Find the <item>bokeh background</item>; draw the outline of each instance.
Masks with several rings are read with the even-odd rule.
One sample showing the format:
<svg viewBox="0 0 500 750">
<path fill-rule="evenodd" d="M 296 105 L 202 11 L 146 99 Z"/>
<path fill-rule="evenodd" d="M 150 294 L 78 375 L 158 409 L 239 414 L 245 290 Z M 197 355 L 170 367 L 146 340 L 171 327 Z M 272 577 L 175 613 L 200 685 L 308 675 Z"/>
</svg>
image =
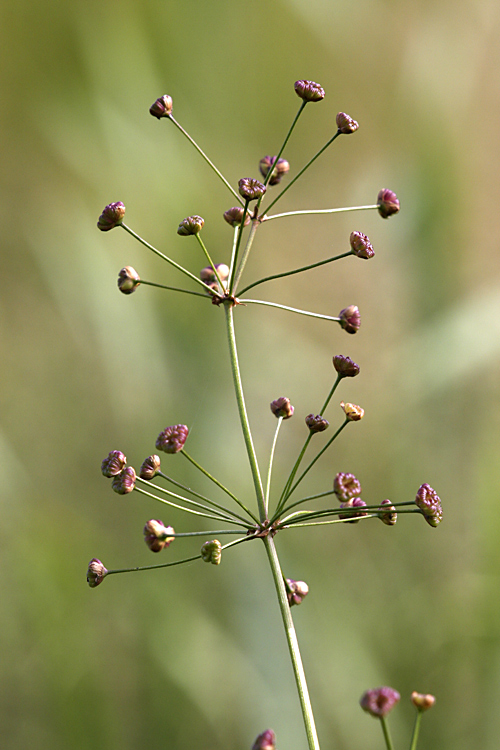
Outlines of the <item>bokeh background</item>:
<svg viewBox="0 0 500 750">
<path fill-rule="evenodd" d="M 380 728 L 357 705 L 363 690 L 388 683 L 403 694 L 391 720 L 396 747 L 406 746 L 414 716 L 408 696 L 413 689 L 436 694 L 437 704 L 423 722 L 421 744 L 428 749 L 498 748 L 500 684 L 499 356 L 500 352 L 499 159 L 500 7 L 496 1 L 264 0 L 52 2 L 20 0 L 1 9 L 1 224 L 2 230 L 0 447 L 1 477 L 0 720 L 3 749 L 98 750 L 249 748 L 260 730 L 275 728 L 280 749 L 305 748 L 305 738 L 270 574 L 259 542 L 228 552 L 219 568 L 202 564 L 109 578 L 95 591 L 84 583 L 88 561 L 96 555 L 110 568 L 161 562 L 143 545 L 142 526 L 156 516 L 182 530 L 209 528 L 135 495 L 118 497 L 99 473 L 100 462 L 110 449 L 120 448 L 137 467 L 154 448 L 155 437 L 167 424 L 190 424 L 190 453 L 250 503 L 253 495 L 230 380 L 222 311 L 195 298 L 142 287 L 131 298 L 117 293 L 116 272 L 129 263 L 146 279 L 177 286 L 183 279 L 124 232 L 99 233 L 95 222 L 105 204 L 121 199 L 127 206 L 127 224 L 195 273 L 205 264 L 196 242 L 176 236 L 178 221 L 195 212 L 205 217 L 204 240 L 218 262 L 228 261 L 232 234 L 221 215 L 235 201 L 171 123 L 150 118 L 148 107 L 163 92 L 174 98 L 174 113 L 234 185 L 241 176 L 256 176 L 259 158 L 276 152 L 299 105 L 292 83 L 301 77 L 318 81 L 328 92 L 323 103 L 308 106 L 285 153 L 295 173 L 333 133 L 335 112 L 347 111 L 361 123 L 355 136 L 339 139 L 284 198 L 279 210 L 371 204 L 382 186 L 396 190 L 403 210 L 385 222 L 374 212 L 280 220 L 260 228 L 246 275 L 248 281 L 346 251 L 351 230 L 368 233 L 377 255 L 368 263 L 354 258 L 255 290 L 254 296 L 333 315 L 351 303 L 361 307 L 361 332 L 350 337 L 335 325 L 256 306 L 236 310 L 242 372 L 259 457 L 264 465 L 275 426 L 268 402 L 282 394 L 291 397 L 297 416 L 284 425 L 276 459 L 275 487 L 285 478 L 304 436 L 303 415 L 318 410 L 333 380 L 332 354 L 348 354 L 361 365 L 361 377 L 343 383 L 339 397 L 364 405 L 366 418 L 348 430 L 310 476 L 308 494 L 328 489 L 337 471 L 353 471 L 361 480 L 365 500 L 411 500 L 422 481 L 433 485 L 444 501 L 445 521 L 433 530 L 420 517 L 402 516 L 394 529 L 375 522 L 290 532 L 277 538 L 285 573 L 310 584 L 309 598 L 294 611 L 323 749 L 381 748 Z M 207 484 L 177 455 L 164 460 L 175 477 L 207 492 Z M 197 553 L 199 543 L 185 540 L 161 554 L 174 558 Z M 335 425 L 342 419 L 335 402 L 328 416 Z"/>
</svg>

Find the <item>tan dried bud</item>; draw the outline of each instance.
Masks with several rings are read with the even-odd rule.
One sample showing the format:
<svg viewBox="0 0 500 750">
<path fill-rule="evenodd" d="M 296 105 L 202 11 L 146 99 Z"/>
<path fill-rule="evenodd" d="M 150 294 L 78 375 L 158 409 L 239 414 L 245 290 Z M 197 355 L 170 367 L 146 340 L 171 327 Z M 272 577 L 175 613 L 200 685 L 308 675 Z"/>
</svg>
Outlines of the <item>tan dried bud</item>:
<svg viewBox="0 0 500 750">
<path fill-rule="evenodd" d="M 221 551 L 222 547 L 221 543 L 217 540 L 212 540 L 204 543 L 201 549 L 201 554 L 203 561 L 216 565 L 219 565 L 221 561 Z"/>
<path fill-rule="evenodd" d="M 149 109 L 151 115 L 159 119 L 163 117 L 167 117 L 171 114 L 172 110 L 173 103 L 171 97 L 167 95 L 162 95 L 164 96 L 158 98 Z"/>
<path fill-rule="evenodd" d="M 119 289 L 123 294 L 130 294 L 134 292 L 140 284 L 140 277 L 133 267 L 129 266 L 126 266 L 119 271 L 117 284 Z"/>
<path fill-rule="evenodd" d="M 108 574 L 108 570 L 104 566 L 101 561 L 94 557 L 90 562 L 88 567 L 87 574 L 87 582 L 90 587 L 93 588 L 99 585 L 103 581 L 104 577 Z"/>
<path fill-rule="evenodd" d="M 295 82 L 294 87 L 296 94 L 302 99 L 307 102 L 314 102 L 322 100 L 325 95 L 324 89 L 318 84 L 312 81 L 306 80 L 299 80 Z"/>
<path fill-rule="evenodd" d="M 145 525 L 143 532 L 144 533 L 145 541 L 149 549 L 154 552 L 159 552 L 166 547 L 168 547 L 175 538 L 172 534 L 175 534 L 173 527 L 169 526 L 166 527 L 161 520 L 150 519 Z"/>
<path fill-rule="evenodd" d="M 397 516 L 396 509 L 388 498 L 382 501 L 382 502 L 378 510 L 377 514 L 384 524 L 391 526 L 395 525 L 397 521 Z"/>
<path fill-rule="evenodd" d="M 289 399 L 285 397 L 281 397 L 271 402 L 270 407 L 273 414 L 278 418 L 288 419 L 292 417 L 294 412 L 294 408 L 291 404 Z"/>
<path fill-rule="evenodd" d="M 364 415 L 364 409 L 357 405 L 348 402 L 344 403 L 343 400 L 340 404 L 341 408 L 344 410 L 346 417 L 349 421 L 358 421 L 362 419 Z"/>
<path fill-rule="evenodd" d="M 243 218 L 244 209 L 241 207 L 232 207 L 223 214 L 225 221 L 233 227 L 240 226 Z M 244 226 L 250 225 L 251 218 L 248 212 L 246 212 Z"/>
<path fill-rule="evenodd" d="M 435 696 L 428 694 L 422 694 L 415 691 L 411 693 L 411 700 L 413 704 L 419 712 L 422 712 L 432 708 L 435 703 Z"/>
</svg>

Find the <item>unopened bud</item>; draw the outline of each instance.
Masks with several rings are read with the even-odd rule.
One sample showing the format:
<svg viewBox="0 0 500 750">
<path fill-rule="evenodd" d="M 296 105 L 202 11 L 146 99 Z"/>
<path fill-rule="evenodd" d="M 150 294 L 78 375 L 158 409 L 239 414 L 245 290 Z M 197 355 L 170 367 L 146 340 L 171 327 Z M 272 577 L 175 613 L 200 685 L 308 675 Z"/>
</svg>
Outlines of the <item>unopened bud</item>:
<svg viewBox="0 0 500 750">
<path fill-rule="evenodd" d="M 358 497 L 359 498 L 352 498 L 345 502 L 340 504 L 340 509 L 354 509 L 366 507 L 366 503 L 362 499 Z M 339 513 L 339 518 L 348 518 L 353 519 L 346 522 L 348 523 L 357 523 L 359 518 L 369 515 L 365 512 L 355 512 L 352 510 L 348 510 L 343 513 Z"/>
<path fill-rule="evenodd" d="M 419 712 L 425 711 L 431 708 L 435 703 L 435 696 L 428 694 L 421 694 L 415 691 L 411 695 L 411 700 L 413 704 Z"/>
<path fill-rule="evenodd" d="M 366 691 L 360 699 L 360 704 L 363 710 L 369 713 L 376 718 L 384 718 L 400 700 L 400 695 L 397 691 L 390 687 L 380 687 L 375 689 Z"/>
<path fill-rule="evenodd" d="M 396 194 L 392 191 L 388 189 L 383 189 L 378 192 L 377 203 L 379 213 L 384 219 L 400 211 L 400 204 Z"/>
<path fill-rule="evenodd" d="M 347 420 L 352 421 L 358 421 L 362 419 L 364 415 L 364 409 L 358 405 L 350 403 L 341 402 L 340 405 L 343 410 L 344 410 Z"/>
<path fill-rule="evenodd" d="M 149 109 L 151 115 L 159 119 L 163 117 L 167 117 L 171 114 L 173 102 L 171 97 L 167 95 L 163 95 L 163 96 L 157 99 Z"/>
<path fill-rule="evenodd" d="M 200 279 L 206 284 L 211 286 L 215 289 L 218 289 L 218 282 L 217 277 L 212 266 L 207 266 L 201 270 L 200 275 Z M 224 283 L 228 279 L 230 270 L 227 264 L 216 264 L 215 267 L 222 282 Z"/>
<path fill-rule="evenodd" d="M 165 527 L 162 521 L 152 519 L 145 524 L 143 532 L 144 533 L 145 541 L 149 549 L 154 552 L 159 552 L 166 547 L 168 547 L 175 537 L 171 535 L 175 533 L 173 527 L 169 526 Z"/>
<path fill-rule="evenodd" d="M 117 493 L 122 495 L 130 493 L 134 490 L 136 481 L 136 473 L 133 467 L 130 466 L 125 468 L 117 475 L 113 478 L 112 485 L 112 489 Z"/>
<path fill-rule="evenodd" d="M 110 478 L 119 474 L 125 468 L 127 461 L 126 456 L 121 451 L 115 450 L 110 452 L 106 458 L 102 461 L 101 468 L 102 474 L 106 477 Z"/>
<path fill-rule="evenodd" d="M 342 327 L 347 333 L 354 334 L 360 329 L 360 315 L 358 307 L 354 305 L 351 305 L 340 311 L 339 315 L 341 328 Z"/>
<path fill-rule="evenodd" d="M 286 579 L 286 585 L 288 602 L 290 607 L 296 605 L 300 605 L 305 597 L 309 593 L 309 588 L 307 584 L 303 581 L 296 581 L 292 579 Z"/>
<path fill-rule="evenodd" d="M 108 570 L 104 566 L 101 561 L 94 557 L 90 562 L 88 567 L 87 574 L 87 582 L 90 587 L 93 588 L 99 585 L 103 581 L 104 577 L 108 574 Z"/>
<path fill-rule="evenodd" d="M 98 228 L 102 231 L 108 231 L 121 224 L 125 214 L 125 205 L 121 202 L 116 202 L 107 205 L 104 209 L 99 218 L 97 224 Z"/>
<path fill-rule="evenodd" d="M 318 84 L 312 81 L 304 80 L 295 81 L 294 87 L 296 94 L 302 99 L 307 102 L 314 102 L 322 100 L 325 95 L 324 89 Z"/>
<path fill-rule="evenodd" d="M 151 480 L 159 473 L 161 464 L 160 459 L 158 455 L 153 454 L 146 458 L 140 468 L 139 475 L 142 479 L 147 480 Z"/>
<path fill-rule="evenodd" d="M 333 490 L 339 501 L 345 502 L 350 499 L 359 496 L 362 490 L 359 480 L 351 473 L 340 472 L 335 477 L 333 485 Z"/>
<path fill-rule="evenodd" d="M 140 277 L 133 267 L 129 266 L 126 266 L 119 271 L 117 284 L 120 291 L 125 294 L 131 294 L 136 290 L 140 283 Z"/>
<path fill-rule="evenodd" d="M 199 234 L 204 224 L 204 219 L 197 215 L 186 217 L 181 223 L 180 223 L 177 230 L 177 234 L 181 236 L 186 236 L 195 235 Z"/>
<path fill-rule="evenodd" d="M 234 207 L 223 213 L 225 221 L 233 227 L 240 226 L 243 218 L 244 209 L 241 207 Z M 244 226 L 246 226 L 250 223 L 251 217 L 247 211 L 245 218 Z"/>
<path fill-rule="evenodd" d="M 292 417 L 294 412 L 294 408 L 291 404 L 289 399 L 285 397 L 281 397 L 271 402 L 270 407 L 273 414 L 278 418 L 288 419 Z"/>
<path fill-rule="evenodd" d="M 329 422 L 320 415 L 308 414 L 305 419 L 305 422 L 309 429 L 312 434 L 326 430 L 329 426 Z"/>
<path fill-rule="evenodd" d="M 276 156 L 271 156 L 267 155 L 260 160 L 259 167 L 261 173 L 265 178 L 268 174 L 270 169 L 272 168 L 272 175 L 269 180 L 268 184 L 272 186 L 280 183 L 282 177 L 289 171 L 290 166 L 287 160 L 280 157 L 276 163 Z"/>
<path fill-rule="evenodd" d="M 435 527 L 441 522 L 443 515 L 441 501 L 435 490 L 429 485 L 425 483 L 419 489 L 416 496 L 415 502 L 417 506 L 421 511 L 427 523 L 433 527 Z"/>
<path fill-rule="evenodd" d="M 258 180 L 254 178 L 241 178 L 238 183 L 239 192 L 242 197 L 249 201 L 255 200 L 261 197 L 266 191 L 266 186 Z"/>
<path fill-rule="evenodd" d="M 340 133 L 345 134 L 350 134 L 355 132 L 359 128 L 359 124 L 355 120 L 345 113 L 341 112 L 336 115 L 336 121 L 337 127 Z"/>
<path fill-rule="evenodd" d="M 360 368 L 350 357 L 341 355 L 335 355 L 333 358 L 333 365 L 338 374 L 342 377 L 354 377 L 358 375 L 360 371 Z"/>
<path fill-rule="evenodd" d="M 189 428 L 185 425 L 180 424 L 167 427 L 166 429 L 161 432 L 156 440 L 156 447 L 160 450 L 166 453 L 171 454 L 180 452 L 183 448 L 186 440 L 188 436 Z"/>
<path fill-rule="evenodd" d="M 274 730 L 268 729 L 262 733 L 258 735 L 252 747 L 252 750 L 275 750 L 275 746 L 276 740 Z"/>
<path fill-rule="evenodd" d="M 362 259 L 369 259 L 373 257 L 375 253 L 372 245 L 367 235 L 357 231 L 353 231 L 350 236 L 350 243 L 353 254 Z"/>
<path fill-rule="evenodd" d="M 221 543 L 217 540 L 212 540 L 204 543 L 201 549 L 201 554 L 203 561 L 216 565 L 219 565 L 221 561 L 221 551 L 222 547 Z"/>
<path fill-rule="evenodd" d="M 394 507 L 389 499 L 382 500 L 382 502 L 378 510 L 377 514 L 384 524 L 391 526 L 396 524 L 397 518 L 396 508 Z"/>
</svg>

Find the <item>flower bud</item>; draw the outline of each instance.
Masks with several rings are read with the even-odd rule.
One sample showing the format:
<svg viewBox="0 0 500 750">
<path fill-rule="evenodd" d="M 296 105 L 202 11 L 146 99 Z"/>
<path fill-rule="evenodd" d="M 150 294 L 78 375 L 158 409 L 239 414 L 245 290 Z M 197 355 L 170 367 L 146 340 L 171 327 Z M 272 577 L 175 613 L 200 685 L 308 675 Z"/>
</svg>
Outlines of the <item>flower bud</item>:
<svg viewBox="0 0 500 750">
<path fill-rule="evenodd" d="M 354 334 L 360 329 L 360 315 L 358 307 L 354 305 L 350 305 L 350 306 L 340 311 L 339 315 L 341 328 L 342 327 L 347 333 Z"/>
<path fill-rule="evenodd" d="M 156 440 L 156 447 L 160 450 L 166 453 L 171 454 L 180 452 L 183 448 L 186 440 L 188 436 L 189 428 L 185 425 L 180 424 L 167 427 L 166 429 L 161 432 Z"/>
<path fill-rule="evenodd" d="M 390 687 L 380 687 L 375 689 L 366 691 L 360 699 L 360 704 L 363 710 L 369 713 L 376 718 L 383 718 L 390 712 L 400 699 L 400 695 L 397 691 Z"/>
<path fill-rule="evenodd" d="M 104 566 L 101 561 L 94 557 L 90 562 L 88 567 L 87 576 L 87 582 L 90 587 L 93 588 L 99 585 L 103 581 L 104 577 L 108 574 L 108 570 Z"/>
<path fill-rule="evenodd" d="M 324 89 L 318 84 L 312 81 L 304 80 L 295 81 L 294 87 L 296 94 L 302 99 L 307 102 L 314 102 L 322 100 L 325 95 Z"/>
<path fill-rule="evenodd" d="M 239 180 L 238 185 L 240 195 L 246 200 L 251 201 L 258 199 L 266 192 L 266 186 L 258 180 L 254 178 L 243 178 Z"/>
<path fill-rule="evenodd" d="M 334 479 L 333 488 L 334 492 L 338 499 L 343 502 L 360 495 L 362 490 L 359 480 L 351 473 L 347 473 L 339 472 Z"/>
<path fill-rule="evenodd" d="M 382 501 L 382 502 L 378 510 L 377 514 L 384 524 L 391 526 L 396 524 L 397 520 L 397 515 L 395 507 L 391 503 L 390 499 L 386 499 Z"/>
<path fill-rule="evenodd" d="M 261 173 L 265 178 L 268 174 L 270 169 L 275 165 L 272 172 L 272 175 L 268 183 L 269 185 L 273 186 L 279 183 L 284 175 L 289 171 L 290 167 L 289 162 L 282 158 L 279 158 L 276 164 L 276 156 L 271 156 L 267 155 L 260 160 L 259 167 Z"/>
<path fill-rule="evenodd" d="M 149 109 L 151 115 L 159 119 L 170 116 L 172 109 L 173 102 L 171 97 L 167 95 L 163 95 L 163 96 L 157 99 Z"/>
<path fill-rule="evenodd" d="M 354 377 L 358 375 L 360 371 L 360 368 L 350 357 L 341 355 L 335 355 L 333 358 L 333 365 L 338 374 L 343 378 L 346 377 Z"/>
<path fill-rule="evenodd" d="M 274 730 L 269 729 L 258 735 L 252 747 L 252 750 L 275 750 L 275 746 L 276 740 Z"/>
<path fill-rule="evenodd" d="M 108 231 L 121 224 L 125 214 L 125 205 L 121 202 L 116 202 L 107 205 L 104 209 L 99 218 L 97 224 L 98 228 L 102 231 Z"/>
<path fill-rule="evenodd" d="M 225 221 L 233 227 L 240 226 L 243 218 L 244 209 L 241 207 L 234 207 L 223 213 Z M 251 217 L 247 211 L 245 218 L 244 226 L 246 226 L 251 222 Z"/>
<path fill-rule="evenodd" d="M 106 477 L 110 478 L 119 474 L 126 466 L 127 460 L 124 454 L 121 451 L 115 450 L 110 452 L 106 458 L 102 461 L 101 468 L 102 474 Z"/>
<path fill-rule="evenodd" d="M 300 581 L 296 581 L 292 579 L 286 579 L 286 585 L 288 602 L 290 607 L 296 605 L 300 605 L 307 594 L 308 594 L 309 590 L 307 583 Z"/>
<path fill-rule="evenodd" d="M 305 419 L 305 422 L 309 429 L 312 434 L 326 430 L 329 426 L 329 422 L 320 415 L 309 414 Z"/>
<path fill-rule="evenodd" d="M 340 504 L 340 508 L 345 509 L 349 509 L 366 507 L 366 503 L 362 499 L 358 497 L 359 498 L 351 498 L 347 501 Z M 369 515 L 365 512 L 352 512 L 339 513 L 339 518 L 350 518 L 354 519 L 346 522 L 348 523 L 357 523 L 359 518 Z"/>
<path fill-rule="evenodd" d="M 345 113 L 341 112 L 336 115 L 336 121 L 337 127 L 340 133 L 345 134 L 350 134 L 354 132 L 359 128 L 359 124 L 348 115 Z"/>
<path fill-rule="evenodd" d="M 216 274 L 215 275 L 214 270 L 211 266 L 207 266 L 201 270 L 200 275 L 200 279 L 206 284 L 211 286 L 217 290 L 219 286 Z M 227 265 L 222 263 L 214 265 L 216 269 L 222 282 L 226 282 L 229 276 L 230 269 Z"/>
<path fill-rule="evenodd" d="M 271 402 L 270 407 L 273 414 L 278 418 L 288 419 L 292 417 L 294 412 L 294 408 L 291 404 L 289 399 L 285 397 L 281 397 Z"/>
<path fill-rule="evenodd" d="M 360 232 L 356 231 L 351 233 L 350 238 L 350 243 L 353 254 L 362 259 L 369 259 L 373 257 L 375 253 L 372 245 L 368 237 Z"/>
<path fill-rule="evenodd" d="M 377 200 L 378 212 L 384 219 L 400 211 L 400 203 L 395 193 L 388 189 L 382 189 L 378 194 Z"/>
<path fill-rule="evenodd" d="M 364 415 L 364 409 L 357 405 L 351 403 L 347 403 L 341 402 L 340 405 L 343 410 L 344 410 L 347 420 L 352 421 L 358 421 L 362 419 Z"/>
<path fill-rule="evenodd" d="M 140 277 L 133 267 L 129 266 L 126 266 L 119 271 L 117 284 L 120 291 L 125 294 L 131 294 L 136 290 L 140 283 Z"/>
<path fill-rule="evenodd" d="M 411 695 L 411 700 L 413 704 L 420 713 L 429 709 L 434 705 L 435 701 L 435 696 L 428 694 L 421 694 L 415 691 Z"/>
<path fill-rule="evenodd" d="M 136 481 L 136 473 L 133 467 L 130 466 L 125 468 L 117 475 L 113 478 L 112 485 L 112 489 L 117 493 L 122 495 L 130 493 L 134 490 Z"/>
<path fill-rule="evenodd" d="M 140 468 L 139 475 L 142 479 L 147 480 L 151 480 L 159 473 L 161 464 L 160 459 L 158 455 L 153 454 L 146 458 Z"/>
<path fill-rule="evenodd" d="M 421 485 L 417 493 L 415 501 L 416 505 L 421 511 L 427 523 L 433 527 L 435 527 L 441 522 L 443 515 L 441 501 L 434 489 L 425 483 Z"/>
<path fill-rule="evenodd" d="M 154 552 L 160 552 L 163 548 L 168 547 L 175 537 L 171 536 L 175 532 L 172 526 L 165 527 L 162 521 L 152 519 L 145 524 L 143 532 L 144 533 L 145 541 L 150 550 Z"/>
<path fill-rule="evenodd" d="M 177 230 L 177 234 L 181 236 L 186 236 L 195 235 L 199 234 L 204 224 L 204 219 L 197 215 L 186 217 L 180 224 Z"/>
<path fill-rule="evenodd" d="M 204 543 L 201 549 L 201 554 L 203 561 L 214 564 L 215 565 L 219 565 L 221 561 L 221 552 L 222 544 L 217 540 L 212 540 Z"/>
</svg>

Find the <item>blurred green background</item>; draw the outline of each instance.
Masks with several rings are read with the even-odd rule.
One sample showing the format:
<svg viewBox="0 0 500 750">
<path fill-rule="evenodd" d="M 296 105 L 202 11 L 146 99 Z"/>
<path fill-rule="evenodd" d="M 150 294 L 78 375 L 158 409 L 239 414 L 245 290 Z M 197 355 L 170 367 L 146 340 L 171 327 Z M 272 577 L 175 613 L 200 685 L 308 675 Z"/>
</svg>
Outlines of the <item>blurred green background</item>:
<svg viewBox="0 0 500 750">
<path fill-rule="evenodd" d="M 421 745 L 429 750 L 497 749 L 500 726 L 500 578 L 499 447 L 500 261 L 498 252 L 500 7 L 495 0 L 416 0 L 412 2 L 313 0 L 178 2 L 89 0 L 71 3 L 18 0 L 1 10 L 2 158 L 0 203 L 2 236 L 0 461 L 2 465 L 0 723 L 3 749 L 128 750 L 153 746 L 178 750 L 249 749 L 260 730 L 275 728 L 279 750 L 306 747 L 298 704 L 267 561 L 258 542 L 227 553 L 219 569 L 202 564 L 111 578 L 95 591 L 85 585 L 86 564 L 96 555 L 110 568 L 157 563 L 142 541 L 142 525 L 155 516 L 180 530 L 205 527 L 137 496 L 118 497 L 98 470 L 107 451 L 118 448 L 138 467 L 165 426 L 181 422 L 191 426 L 190 453 L 251 503 L 251 485 L 231 387 L 222 311 L 197 299 L 143 287 L 130 298 L 117 293 L 116 272 L 129 263 L 146 279 L 178 286 L 182 278 L 122 231 L 100 234 L 95 225 L 104 204 L 122 199 L 130 226 L 195 273 L 205 264 L 196 242 L 176 236 L 178 222 L 193 212 L 205 217 L 204 240 L 218 262 L 228 261 L 232 234 L 221 215 L 235 202 L 172 124 L 151 118 L 147 108 L 164 92 L 174 97 L 174 114 L 235 185 L 242 176 L 256 176 L 260 157 L 276 153 L 299 104 L 292 85 L 299 77 L 318 81 L 328 92 L 323 103 L 307 107 L 285 154 L 295 173 L 333 133 L 335 112 L 346 111 L 361 123 L 355 136 L 339 139 L 278 205 L 282 211 L 373 203 L 380 188 L 391 187 L 401 199 L 402 213 L 385 222 L 374 212 L 281 220 L 261 228 L 245 275 L 248 281 L 345 251 L 352 229 L 368 233 L 377 254 L 368 264 L 354 258 L 255 290 L 254 296 L 333 315 L 350 303 L 360 306 L 363 327 L 355 338 L 328 323 L 255 306 L 236 310 L 241 363 L 258 454 L 264 464 L 275 426 L 268 402 L 289 395 L 298 415 L 284 426 L 276 460 L 276 484 L 285 477 L 304 437 L 303 415 L 319 409 L 333 380 L 332 354 L 348 354 L 361 365 L 361 377 L 344 383 L 338 396 L 364 405 L 366 418 L 346 431 L 310 477 L 308 493 L 328 490 L 337 471 L 352 471 L 361 479 L 364 499 L 411 500 L 422 481 L 432 484 L 444 501 L 445 521 L 433 530 L 418 517 L 402 516 L 394 529 L 376 522 L 289 532 L 276 538 L 286 575 L 309 582 L 310 595 L 295 616 L 323 749 L 382 748 L 381 730 L 357 705 L 363 690 L 388 683 L 404 696 L 390 719 L 397 748 L 407 746 L 413 715 L 408 696 L 413 689 L 436 694 L 436 706 L 423 722 Z M 170 457 L 167 468 L 179 479 L 206 491 L 207 486 L 181 457 Z M 177 541 L 164 557 L 196 554 L 199 542 Z M 342 419 L 334 402 L 329 416 L 334 425 Z"/>
</svg>

